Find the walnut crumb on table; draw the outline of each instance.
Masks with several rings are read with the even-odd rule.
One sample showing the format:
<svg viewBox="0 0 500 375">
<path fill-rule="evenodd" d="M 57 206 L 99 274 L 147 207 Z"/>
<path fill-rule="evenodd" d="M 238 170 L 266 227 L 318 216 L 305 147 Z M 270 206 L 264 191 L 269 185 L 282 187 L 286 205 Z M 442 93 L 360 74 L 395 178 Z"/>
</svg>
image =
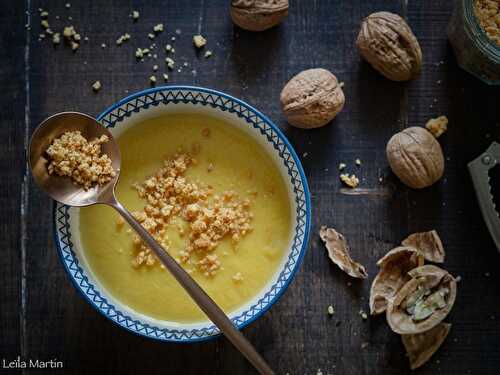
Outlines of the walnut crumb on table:
<svg viewBox="0 0 500 375">
<path fill-rule="evenodd" d="M 335 313 L 334 307 L 331 305 L 329 305 L 327 309 L 327 311 L 328 315 L 333 316 Z"/>
<path fill-rule="evenodd" d="M 93 91 L 98 92 L 102 87 L 101 82 L 98 80 L 96 81 L 92 84 L 92 87 Z"/>
<path fill-rule="evenodd" d="M 108 137 L 105 135 L 90 141 L 83 137 L 79 131 L 73 131 L 65 133 L 61 136 L 53 141 L 46 151 L 49 160 L 48 169 L 49 175 L 67 176 L 71 178 L 75 184 L 82 186 L 86 191 L 96 184 L 103 185 L 110 181 L 116 174 L 112 166 L 111 159 L 105 154 L 101 154 L 101 145 L 109 141 Z"/>
<path fill-rule="evenodd" d="M 448 120 L 446 116 L 442 115 L 434 119 L 431 119 L 427 122 L 425 126 L 427 130 L 431 132 L 434 136 L 436 138 L 440 137 L 443 134 L 447 131 L 447 128 Z"/>
<path fill-rule="evenodd" d="M 349 174 L 345 173 L 346 174 L 340 174 L 340 178 L 343 183 L 348 186 L 352 188 L 356 188 L 359 184 L 359 180 L 353 173 L 350 177 Z"/>
<path fill-rule="evenodd" d="M 196 48 L 201 48 L 206 45 L 207 40 L 201 35 L 194 35 L 193 38 L 193 42 Z"/>
</svg>

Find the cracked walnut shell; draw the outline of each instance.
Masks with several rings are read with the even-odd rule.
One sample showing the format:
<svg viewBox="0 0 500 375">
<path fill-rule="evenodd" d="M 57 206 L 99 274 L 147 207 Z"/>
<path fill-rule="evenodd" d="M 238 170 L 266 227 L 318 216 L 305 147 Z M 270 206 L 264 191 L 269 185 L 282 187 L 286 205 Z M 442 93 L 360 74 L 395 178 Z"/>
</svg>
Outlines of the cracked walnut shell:
<svg viewBox="0 0 500 375">
<path fill-rule="evenodd" d="M 345 98 L 342 88 L 335 75 L 325 69 L 317 68 L 303 71 L 295 76 L 286 84 L 281 93 L 280 98 L 283 112 L 290 124 L 296 127 L 309 129 L 324 126 L 332 120 L 343 109 Z"/>
<path fill-rule="evenodd" d="M 388 301 L 412 278 L 406 274 L 411 270 L 424 264 L 423 255 L 415 248 L 402 246 L 392 249 L 376 263 L 381 269 L 373 281 L 370 291 L 369 305 L 371 315 L 379 314 L 386 311 Z"/>
<path fill-rule="evenodd" d="M 377 12 L 370 15 L 363 20 L 360 31 L 357 38 L 356 44 L 361 55 L 378 71 L 387 78 L 394 81 L 406 81 L 415 78 L 420 72 L 422 61 L 422 53 L 418 42 L 410 27 L 399 15 L 388 12 Z"/>
<path fill-rule="evenodd" d="M 251 31 L 263 31 L 279 24 L 287 17 L 289 4 L 288 0 L 232 0 L 231 3 L 230 15 L 234 23 L 243 29 Z"/>
<path fill-rule="evenodd" d="M 439 348 L 447 337 L 451 327 L 451 324 L 445 323 L 440 323 L 440 324 L 425 332 L 418 334 L 402 335 L 402 341 L 406 349 L 410 364 L 410 368 L 413 370 L 424 365 Z"/>
<path fill-rule="evenodd" d="M 392 170 L 404 184 L 415 189 L 421 189 L 432 185 L 442 177 L 444 170 L 444 156 L 440 145 L 431 133 L 425 129 L 420 127 L 410 127 L 394 135 L 389 141 L 386 148 L 386 153 L 389 164 Z"/>
<path fill-rule="evenodd" d="M 367 273 L 365 267 L 351 258 L 350 253 L 350 249 L 344 236 L 332 228 L 327 228 L 326 226 L 322 226 L 319 233 L 321 239 L 324 243 L 329 255 L 330 260 L 336 264 L 340 268 L 349 275 L 356 278 L 367 278 Z"/>
<path fill-rule="evenodd" d="M 400 334 L 415 334 L 424 332 L 429 330 L 441 323 L 451 310 L 455 301 L 456 295 L 456 281 L 448 272 L 434 265 L 424 265 L 407 272 L 411 278 L 396 294 L 393 298 L 388 301 L 387 312 L 386 316 L 388 324 L 393 331 Z"/>
</svg>

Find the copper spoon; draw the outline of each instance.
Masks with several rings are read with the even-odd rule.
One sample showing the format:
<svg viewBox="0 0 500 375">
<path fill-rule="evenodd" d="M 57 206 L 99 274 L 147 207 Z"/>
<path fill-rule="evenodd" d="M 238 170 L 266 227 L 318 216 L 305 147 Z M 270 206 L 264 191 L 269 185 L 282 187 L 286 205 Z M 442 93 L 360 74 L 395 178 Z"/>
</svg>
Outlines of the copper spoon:
<svg viewBox="0 0 500 375">
<path fill-rule="evenodd" d="M 115 187 L 119 177 L 121 160 L 120 151 L 111 133 L 92 117 L 82 113 L 74 112 L 62 112 L 54 115 L 46 119 L 37 127 L 32 136 L 29 149 L 29 164 L 36 183 L 53 199 L 68 206 L 82 207 L 97 204 L 103 204 L 113 207 L 128 223 L 132 227 L 192 298 L 208 317 L 261 374 L 275 374 L 272 370 L 251 344 L 235 326 L 222 310 L 193 279 L 141 225 L 115 197 Z M 109 182 L 102 186 L 96 186 L 86 191 L 72 182 L 69 178 L 49 175 L 47 171 L 47 160 L 44 153 L 54 139 L 66 132 L 79 130 L 86 139 L 93 139 L 106 134 L 110 140 L 102 145 L 102 152 L 110 157 L 116 176 Z"/>
</svg>

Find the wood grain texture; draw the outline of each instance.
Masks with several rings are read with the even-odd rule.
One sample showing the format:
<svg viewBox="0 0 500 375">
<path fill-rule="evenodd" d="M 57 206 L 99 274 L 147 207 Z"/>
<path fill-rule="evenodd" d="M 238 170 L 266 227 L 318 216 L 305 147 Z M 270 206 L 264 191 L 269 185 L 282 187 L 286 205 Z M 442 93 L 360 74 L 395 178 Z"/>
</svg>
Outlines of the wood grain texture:
<svg viewBox="0 0 500 375">
<path fill-rule="evenodd" d="M 2 171 L 2 176 L 0 184 L 0 205 L 1 209 L 0 232 L 0 247 L 2 254 L 0 261 L 0 357 L 7 358 L 14 358 L 21 353 L 24 333 L 22 324 L 23 318 L 21 284 L 22 265 L 21 245 L 25 238 L 25 230 L 21 221 L 24 197 L 22 193 L 23 175 L 25 168 L 24 148 L 25 136 L 25 105 L 26 101 L 24 64 L 26 31 L 24 27 L 26 22 L 23 2 L 18 2 L 0 12 L 0 54 L 2 62 L 0 66 L 0 86 L 3 91 L 3 97 L 0 101 L 0 167 Z"/>
<path fill-rule="evenodd" d="M 375 261 L 412 232 L 436 228 L 441 235 L 447 251 L 446 267 L 454 274 L 462 276 L 455 307 L 448 321 L 454 325 L 443 347 L 418 374 L 497 374 L 500 362 L 498 301 L 500 297 L 498 265 L 499 257 L 483 223 L 465 165 L 500 136 L 499 89 L 486 86 L 458 68 L 444 33 L 453 5 L 449 0 L 397 1 L 291 1 L 290 15 L 281 26 L 258 34 L 235 28 L 229 19 L 227 0 L 97 2 L 72 1 L 68 10 L 60 0 L 18 2 L 0 15 L 4 64 L 0 70 L 0 79 L 7 96 L 1 99 L 2 164 L 9 167 L 1 187 L 2 206 L 6 208 L 0 224 L 2 244 L 8 256 L 1 259 L 0 354 L 9 358 L 21 353 L 28 358 L 64 360 L 64 374 L 112 373 L 127 374 L 249 374 L 255 372 L 225 339 L 191 345 L 179 345 L 154 342 L 119 329 L 93 310 L 74 290 L 57 257 L 52 237 L 52 203 L 27 179 L 26 216 L 20 216 L 22 171 L 24 167 L 23 142 L 25 130 L 31 132 L 44 117 L 61 110 L 77 110 L 96 115 L 129 93 L 148 87 L 153 64 L 159 65 L 158 82 L 165 70 L 163 46 L 169 42 L 176 48 L 175 61 L 183 70 L 168 72 L 171 84 L 193 84 L 223 90 L 256 106 L 282 128 L 302 159 L 312 192 L 313 226 L 309 249 L 298 275 L 278 304 L 243 331 L 280 374 L 315 374 L 319 368 L 326 374 L 411 374 L 399 336 L 391 333 L 382 316 L 364 322 L 359 315 L 360 308 L 367 311 L 370 282 L 377 272 Z M 422 46 L 424 61 L 421 77 L 409 83 L 390 82 L 360 59 L 354 44 L 361 18 L 379 10 L 393 11 L 407 18 Z M 423 125 L 427 119 L 443 114 L 450 118 L 449 132 L 440 139 L 446 155 L 446 176 L 434 187 L 418 192 L 405 188 L 389 171 L 385 156 L 385 145 L 390 136 L 406 126 Z M 289 127 L 279 109 L 280 90 L 294 74 L 311 67 L 329 68 L 345 85 L 346 107 L 330 125 L 310 132 Z M 348 238 L 354 259 L 366 265 L 370 277 L 365 281 L 354 281 L 331 264 L 317 234 L 321 225 L 333 226 Z M 72 23 L 88 39 L 75 54 L 64 44 L 54 48 L 49 41 L 37 41 L 40 30 L 39 6 L 49 11 L 51 27 L 58 30 Z M 137 63 L 134 57 L 134 49 L 152 44 L 146 35 L 161 21 L 167 28 L 157 39 L 159 60 Z M 360 194 L 353 194 L 339 183 L 337 166 L 342 161 L 361 178 Z M 21 248 L 23 225 L 26 231 L 26 311 L 21 320 Z M 191 35 L 202 32 L 214 54 L 209 60 L 193 49 Z M 32 16 L 31 40 L 26 46 L 24 12 L 28 6 Z M 133 37 L 120 48 L 115 45 L 116 38 L 128 31 Z M 92 92 L 91 84 L 99 79 L 104 87 L 98 94 Z M 28 78 L 24 79 L 24 50 L 28 48 Z M 128 16 L 134 8 L 142 13 L 136 24 Z M 330 303 L 337 310 L 330 319 L 325 310 Z M 24 103 L 29 103 L 28 120 L 24 119 Z M 361 168 L 354 165 L 356 157 L 363 161 Z"/>
</svg>

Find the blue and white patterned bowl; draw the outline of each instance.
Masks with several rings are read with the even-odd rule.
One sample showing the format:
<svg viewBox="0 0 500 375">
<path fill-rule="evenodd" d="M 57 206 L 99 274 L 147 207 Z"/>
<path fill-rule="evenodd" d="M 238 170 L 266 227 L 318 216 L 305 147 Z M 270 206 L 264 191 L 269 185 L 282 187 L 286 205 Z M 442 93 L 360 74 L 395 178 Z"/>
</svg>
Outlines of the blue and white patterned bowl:
<svg viewBox="0 0 500 375">
<path fill-rule="evenodd" d="M 264 115 L 248 104 L 227 94 L 210 89 L 186 86 L 165 86 L 142 91 L 127 97 L 103 112 L 97 119 L 116 136 L 135 123 L 165 113 L 205 113 L 213 117 L 220 118 L 242 130 L 263 146 L 280 170 L 286 182 L 292 209 L 293 228 L 288 249 L 277 272 L 256 297 L 237 310 L 228 314 L 233 322 L 241 329 L 259 317 L 273 305 L 285 291 L 298 269 L 306 251 L 310 228 L 311 217 L 310 196 L 305 175 L 299 160 L 291 145 L 278 128 Z M 139 313 L 120 302 L 107 291 L 94 276 L 88 266 L 82 249 L 78 228 L 78 209 L 56 203 L 54 213 L 55 242 L 65 268 L 76 288 L 92 306 L 117 325 L 134 333 L 158 340 L 177 342 L 193 342 L 206 340 L 220 335 L 218 328 L 208 321 L 199 323 L 187 324 L 157 320 Z"/>
</svg>

